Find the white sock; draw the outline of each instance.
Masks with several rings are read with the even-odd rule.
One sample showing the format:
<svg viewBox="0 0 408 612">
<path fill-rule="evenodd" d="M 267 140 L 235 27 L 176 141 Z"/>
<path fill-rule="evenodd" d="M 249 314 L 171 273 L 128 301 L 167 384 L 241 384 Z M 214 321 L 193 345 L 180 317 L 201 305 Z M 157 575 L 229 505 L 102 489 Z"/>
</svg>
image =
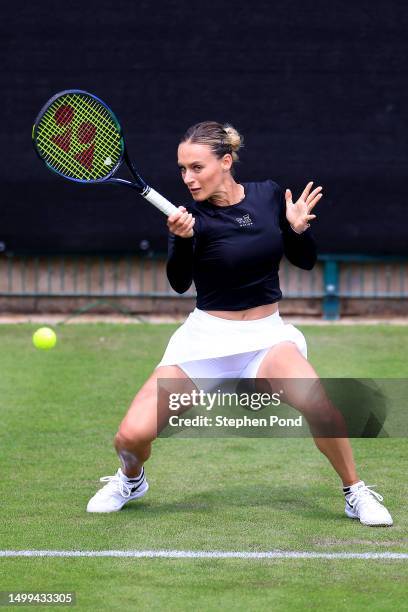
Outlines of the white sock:
<svg viewBox="0 0 408 612">
<path fill-rule="evenodd" d="M 343 487 L 343 491 L 345 496 L 349 495 L 349 494 L 353 493 L 359 489 L 365 486 L 365 485 L 364 481 L 361 480 L 356 483 L 347 487 Z"/>
<path fill-rule="evenodd" d="M 129 477 L 125 474 L 123 472 L 121 468 L 120 467 L 118 472 L 121 479 L 125 482 L 137 483 L 138 482 L 144 478 L 144 469 L 142 466 L 142 470 L 140 474 L 136 477 Z"/>
</svg>

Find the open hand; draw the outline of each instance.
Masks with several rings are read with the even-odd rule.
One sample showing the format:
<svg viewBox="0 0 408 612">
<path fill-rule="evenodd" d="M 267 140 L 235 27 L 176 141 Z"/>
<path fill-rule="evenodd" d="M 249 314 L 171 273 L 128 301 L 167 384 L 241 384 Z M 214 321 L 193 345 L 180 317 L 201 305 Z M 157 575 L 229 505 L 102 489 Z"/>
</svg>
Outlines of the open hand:
<svg viewBox="0 0 408 612">
<path fill-rule="evenodd" d="M 314 181 L 308 183 L 300 197 L 294 205 L 292 199 L 292 193 L 290 189 L 286 189 L 285 193 L 286 207 L 286 218 L 296 232 L 300 233 L 306 230 L 310 225 L 309 221 L 317 217 L 314 215 L 310 214 L 315 205 L 316 205 L 323 195 L 320 191 L 323 190 L 321 186 L 317 187 L 310 193 Z"/>
</svg>

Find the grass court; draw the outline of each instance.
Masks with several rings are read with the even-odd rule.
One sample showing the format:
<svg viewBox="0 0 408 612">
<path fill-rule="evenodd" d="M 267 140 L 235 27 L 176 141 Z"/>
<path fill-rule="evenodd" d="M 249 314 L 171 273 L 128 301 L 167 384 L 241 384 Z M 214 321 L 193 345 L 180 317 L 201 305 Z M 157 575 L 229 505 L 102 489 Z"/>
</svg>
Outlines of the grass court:
<svg viewBox="0 0 408 612">
<path fill-rule="evenodd" d="M 0 524 L 1 550 L 124 551 L 288 551 L 330 553 L 408 553 L 407 487 L 407 444 L 404 438 L 352 440 L 360 477 L 368 484 L 376 484 L 394 519 L 393 528 L 370 528 L 346 518 L 339 479 L 310 439 L 258 439 L 254 438 L 158 439 L 145 469 L 151 489 L 143 499 L 131 503 L 118 513 L 102 515 L 85 513 L 87 501 L 99 487 L 99 477 L 116 473 L 118 462 L 112 447 L 112 437 L 132 398 L 158 362 L 176 324 L 99 324 L 57 325 L 58 346 L 50 352 L 36 351 L 30 339 L 38 324 L 0 325 L 0 360 L 1 478 L 2 520 Z M 405 606 L 408 559 L 348 559 L 76 558 L 0 558 L 0 591 L 75 591 L 79 610 L 283 610 L 387 610 Z M 370 326 L 299 326 L 308 341 L 309 359 L 321 377 L 407 378 L 408 326 L 384 325 Z"/>
</svg>

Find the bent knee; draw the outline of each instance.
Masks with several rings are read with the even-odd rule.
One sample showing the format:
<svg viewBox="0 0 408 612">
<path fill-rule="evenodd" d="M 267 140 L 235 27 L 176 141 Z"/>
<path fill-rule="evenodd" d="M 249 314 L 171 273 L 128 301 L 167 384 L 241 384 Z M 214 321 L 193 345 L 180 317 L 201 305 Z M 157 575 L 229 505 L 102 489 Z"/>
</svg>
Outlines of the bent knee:
<svg viewBox="0 0 408 612">
<path fill-rule="evenodd" d="M 137 424 L 130 424 L 125 421 L 120 426 L 114 440 L 116 446 L 126 448 L 134 446 L 136 444 L 146 444 L 152 442 L 157 436 L 157 425 Z"/>
</svg>

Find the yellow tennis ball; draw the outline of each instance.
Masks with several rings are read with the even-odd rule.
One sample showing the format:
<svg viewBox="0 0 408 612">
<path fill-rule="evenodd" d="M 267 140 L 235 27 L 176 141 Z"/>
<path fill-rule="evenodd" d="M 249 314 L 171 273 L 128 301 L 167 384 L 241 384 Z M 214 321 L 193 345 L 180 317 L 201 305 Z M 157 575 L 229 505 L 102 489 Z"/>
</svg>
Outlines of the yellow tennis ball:
<svg viewBox="0 0 408 612">
<path fill-rule="evenodd" d="M 33 335 L 33 343 L 36 348 L 44 350 L 52 349 L 55 345 L 57 341 L 57 337 L 54 331 L 50 328 L 46 327 L 42 327 L 37 330 Z"/>
</svg>

